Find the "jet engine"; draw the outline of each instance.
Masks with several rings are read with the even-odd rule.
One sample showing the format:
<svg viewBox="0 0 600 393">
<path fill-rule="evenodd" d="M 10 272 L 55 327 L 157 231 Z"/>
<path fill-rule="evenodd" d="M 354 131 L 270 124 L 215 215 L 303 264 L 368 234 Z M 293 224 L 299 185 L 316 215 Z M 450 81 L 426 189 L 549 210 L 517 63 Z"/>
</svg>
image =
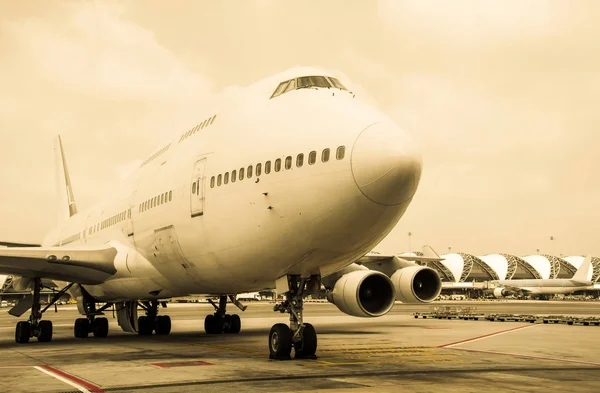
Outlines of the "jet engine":
<svg viewBox="0 0 600 393">
<path fill-rule="evenodd" d="M 507 296 L 508 294 L 506 290 L 504 288 L 498 287 L 493 290 L 493 293 L 494 297 L 499 298 Z"/>
<path fill-rule="evenodd" d="M 394 303 L 394 286 L 388 277 L 382 273 L 365 269 L 361 269 L 342 275 L 335 283 L 332 291 L 328 293 L 327 297 L 328 301 L 336 305 L 340 311 L 352 316 L 361 317 L 378 317 L 386 314 L 392 307 Z"/>
<path fill-rule="evenodd" d="M 395 288 L 396 299 L 404 303 L 426 303 L 431 302 L 437 298 L 441 292 L 442 286 L 441 279 L 436 271 L 427 267 L 416 265 L 399 269 L 391 276 L 391 280 Z"/>
</svg>

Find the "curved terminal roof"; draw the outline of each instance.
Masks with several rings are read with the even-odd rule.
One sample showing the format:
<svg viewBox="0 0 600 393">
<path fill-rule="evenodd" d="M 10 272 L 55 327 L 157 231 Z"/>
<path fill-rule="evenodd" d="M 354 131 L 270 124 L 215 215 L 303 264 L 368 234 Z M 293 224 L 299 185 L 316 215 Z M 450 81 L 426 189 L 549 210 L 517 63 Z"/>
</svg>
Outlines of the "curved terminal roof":
<svg viewBox="0 0 600 393">
<path fill-rule="evenodd" d="M 517 263 L 514 258 L 510 258 L 504 255 L 500 254 L 491 254 L 478 257 L 498 274 L 499 279 L 503 280 L 512 278 L 517 268 Z"/>
<path fill-rule="evenodd" d="M 442 264 L 449 270 L 450 270 L 456 282 L 462 282 L 476 280 L 484 281 L 487 280 L 499 280 L 499 275 L 495 270 L 482 260 L 474 255 L 463 253 L 454 253 L 450 254 L 445 254 L 440 257 L 444 258 Z"/>
<path fill-rule="evenodd" d="M 540 274 L 542 279 L 552 279 L 556 278 L 559 272 L 560 268 L 560 262 L 556 259 L 550 259 L 543 255 L 528 255 L 521 258 L 534 267 Z"/>
</svg>

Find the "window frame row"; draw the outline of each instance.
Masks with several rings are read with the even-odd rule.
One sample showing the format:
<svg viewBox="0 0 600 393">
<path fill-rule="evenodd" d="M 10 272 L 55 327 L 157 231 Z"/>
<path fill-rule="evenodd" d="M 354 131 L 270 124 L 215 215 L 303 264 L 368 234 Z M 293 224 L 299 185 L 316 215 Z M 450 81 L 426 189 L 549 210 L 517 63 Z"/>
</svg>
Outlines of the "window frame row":
<svg viewBox="0 0 600 393">
<path fill-rule="evenodd" d="M 148 199 L 146 201 L 139 203 L 138 211 L 141 213 L 145 212 L 153 208 L 172 201 L 172 190 L 170 190 L 165 192 Z"/>
</svg>

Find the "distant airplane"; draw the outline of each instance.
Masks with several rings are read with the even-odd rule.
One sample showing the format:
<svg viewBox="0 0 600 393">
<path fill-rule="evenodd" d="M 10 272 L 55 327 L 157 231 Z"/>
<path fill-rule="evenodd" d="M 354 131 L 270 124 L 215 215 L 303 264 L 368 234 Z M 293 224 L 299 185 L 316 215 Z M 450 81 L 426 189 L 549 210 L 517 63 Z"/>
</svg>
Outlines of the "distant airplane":
<svg viewBox="0 0 600 393">
<path fill-rule="evenodd" d="M 523 279 L 499 280 L 489 281 L 490 285 L 495 286 L 493 293 L 495 297 L 502 297 L 514 295 L 539 295 L 562 294 L 567 294 L 582 290 L 595 290 L 594 283 L 590 281 L 592 265 L 592 257 L 588 256 L 584 260 L 574 275 L 572 279 Z"/>
<path fill-rule="evenodd" d="M 227 299 L 243 310 L 235 294 L 274 289 L 285 298 L 274 310 L 290 314 L 290 325 L 274 324 L 269 334 L 270 358 L 289 359 L 292 347 L 297 358 L 315 358 L 318 337 L 313 326 L 304 322 L 303 298 L 319 290 L 324 282 L 330 300 L 342 311 L 353 316 L 376 317 L 388 313 L 396 297 L 405 302 L 428 302 L 438 296 L 441 285 L 436 271 L 395 257 L 380 258 L 380 268 L 384 273 L 354 263 L 381 241 L 394 227 L 409 206 L 421 176 L 421 158 L 410 137 L 380 111 L 360 100 L 332 75 L 314 68 L 295 68 L 268 78 L 215 102 L 213 110 L 199 105 L 199 123 L 173 137 L 148 157 L 124 184 L 111 190 L 111 198 L 83 211 L 77 210 L 60 135 L 56 144 L 64 202 L 64 219 L 45 238 L 40 246 L 0 248 L 0 273 L 14 275 L 13 288 L 32 292 L 9 312 L 18 317 L 31 309 L 29 320 L 16 324 L 16 343 L 27 343 L 32 336 L 43 342 L 52 340 L 52 322 L 44 319 L 40 303 L 40 290 L 47 285 L 62 288 L 53 301 L 68 291 L 77 301 L 79 312 L 85 317 L 75 320 L 74 335 L 79 338 L 108 336 L 108 322 L 102 312 L 114 306 L 121 329 L 142 335 L 171 333 L 170 316 L 158 314 L 162 299 L 198 294 L 219 297 L 219 303 L 210 301 L 216 311 L 204 319 L 206 334 L 238 333 L 242 325 L 238 314 L 226 314 Z M 139 138 L 146 138 L 145 130 L 139 130 Z M 146 314 L 138 317 L 138 305 Z"/>
</svg>

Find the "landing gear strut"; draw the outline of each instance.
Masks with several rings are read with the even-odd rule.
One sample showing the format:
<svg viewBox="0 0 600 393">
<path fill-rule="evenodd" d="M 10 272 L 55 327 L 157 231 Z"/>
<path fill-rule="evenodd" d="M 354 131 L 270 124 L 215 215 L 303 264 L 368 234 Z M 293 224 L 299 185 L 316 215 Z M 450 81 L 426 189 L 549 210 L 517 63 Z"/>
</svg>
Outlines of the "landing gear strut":
<svg viewBox="0 0 600 393">
<path fill-rule="evenodd" d="M 22 321 L 17 323 L 15 333 L 15 341 L 18 343 L 28 343 L 31 337 L 37 337 L 38 341 L 43 342 L 49 342 L 52 340 L 53 330 L 52 322 L 47 320 L 42 320 L 42 314 L 49 306 L 53 304 L 55 300 L 47 307 L 42 312 L 40 302 L 40 292 L 42 287 L 41 278 L 33 278 L 33 287 L 31 313 L 28 321 Z"/>
<path fill-rule="evenodd" d="M 215 313 L 211 315 L 206 316 L 204 325 L 206 334 L 216 334 L 227 333 L 236 334 L 240 332 L 241 328 L 241 320 L 238 314 L 226 314 L 227 295 L 224 295 L 219 297 L 219 305 L 215 304 L 210 298 L 209 301 L 215 309 Z M 241 305 L 235 298 L 235 296 L 229 295 L 232 302 L 243 311 L 247 308 Z"/>
<path fill-rule="evenodd" d="M 283 302 L 279 303 L 274 306 L 274 311 L 290 314 L 290 327 L 282 323 L 276 324 L 272 327 L 269 336 L 269 343 L 270 359 L 289 360 L 292 347 L 295 349 L 295 358 L 316 359 L 317 339 L 317 335 L 314 328 L 311 324 L 303 322 L 303 297 L 307 292 L 311 292 L 320 287 L 320 278 L 317 276 L 312 276 L 308 279 L 302 278 L 298 275 L 289 275 L 278 280 L 278 292 L 282 280 L 287 280 L 285 299 Z"/>
<path fill-rule="evenodd" d="M 158 311 L 159 301 L 146 301 L 138 304 L 145 310 L 146 314 L 147 315 L 138 317 L 138 335 L 151 335 L 154 331 L 158 335 L 166 335 L 170 334 L 171 328 L 171 320 L 169 316 L 165 315 L 158 315 Z M 163 307 L 166 307 L 166 303 L 163 303 Z"/>
</svg>

